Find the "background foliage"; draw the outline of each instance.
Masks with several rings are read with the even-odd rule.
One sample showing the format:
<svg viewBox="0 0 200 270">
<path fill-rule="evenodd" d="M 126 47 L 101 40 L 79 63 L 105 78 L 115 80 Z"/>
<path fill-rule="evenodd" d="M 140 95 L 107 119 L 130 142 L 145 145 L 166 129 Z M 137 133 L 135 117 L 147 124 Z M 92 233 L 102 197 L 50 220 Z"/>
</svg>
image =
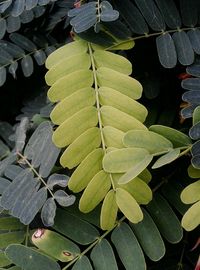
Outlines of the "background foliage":
<svg viewBox="0 0 200 270">
<path fill-rule="evenodd" d="M 200 3 L 195 0 L 165 1 L 155 0 L 78 1 L 52 0 L 9 0 L 0 2 L 0 83 L 1 87 L 0 112 L 0 206 L 0 269 L 26 270 L 45 269 L 138 269 L 198 269 L 200 208 L 200 153 L 199 148 L 200 131 L 199 93 L 200 75 L 199 57 L 200 51 L 200 36 L 199 25 Z M 85 166 L 81 165 L 87 156 L 96 151 L 103 153 L 97 170 L 93 164 Z M 70 83 L 70 95 L 65 93 L 60 96 L 63 83 Z M 90 125 L 80 129 L 81 124 L 92 117 Z M 88 177 L 88 183 L 81 183 L 83 173 Z M 104 186 L 98 185 L 103 176 Z M 63 136 L 69 139 L 67 143 L 62 141 Z M 98 109 L 102 114 L 98 117 Z M 102 136 L 107 139 L 102 142 Z M 93 174 L 86 175 L 93 170 Z M 74 37 L 76 41 L 71 43 Z"/>
</svg>

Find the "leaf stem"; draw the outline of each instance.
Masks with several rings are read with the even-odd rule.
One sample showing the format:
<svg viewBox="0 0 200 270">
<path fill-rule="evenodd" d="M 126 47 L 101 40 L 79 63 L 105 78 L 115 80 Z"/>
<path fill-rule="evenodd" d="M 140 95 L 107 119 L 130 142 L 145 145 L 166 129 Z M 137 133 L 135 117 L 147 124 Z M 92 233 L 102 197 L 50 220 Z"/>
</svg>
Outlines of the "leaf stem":
<svg viewBox="0 0 200 270">
<path fill-rule="evenodd" d="M 147 38 L 155 36 L 163 35 L 169 33 L 173 33 L 183 31 L 187 31 L 191 30 L 200 29 L 200 27 L 185 27 L 187 28 L 182 28 L 170 30 L 164 31 L 153 33 L 150 34 L 146 33 L 144 35 L 133 37 L 130 38 L 129 41 L 133 41 L 145 38 Z M 110 47 L 106 48 L 106 50 L 113 49 L 111 48 L 117 45 L 115 44 L 111 45 Z M 123 41 L 119 43 L 120 45 L 127 42 L 127 40 Z M 109 34 L 109 32 L 105 31 L 105 32 Z"/>
<path fill-rule="evenodd" d="M 93 54 L 92 48 L 90 43 L 88 43 L 89 54 L 91 59 L 92 68 L 94 80 L 94 86 L 96 97 L 96 104 L 98 116 L 99 127 L 101 136 L 102 147 L 104 151 L 105 154 L 106 152 L 106 147 L 103 132 L 103 127 L 101 118 L 100 105 L 99 97 L 98 86 L 96 70 Z"/>
<path fill-rule="evenodd" d="M 97 244 L 103 239 L 118 226 L 119 226 L 122 221 L 126 219 L 126 218 L 124 215 L 118 222 L 117 221 L 115 225 L 112 229 L 108 230 L 105 232 L 97 239 L 89 246 L 79 255 L 76 257 L 63 268 L 62 269 L 62 270 L 66 270 L 67 269 L 72 265 L 79 259 L 89 251 Z"/>
<path fill-rule="evenodd" d="M 44 179 L 39 174 L 32 165 L 27 159 L 26 157 L 19 152 L 17 152 L 17 155 L 22 158 L 29 167 L 35 174 L 37 177 L 43 184 L 47 189 L 53 198 L 54 198 L 54 195 L 50 189 L 47 185 Z"/>
</svg>

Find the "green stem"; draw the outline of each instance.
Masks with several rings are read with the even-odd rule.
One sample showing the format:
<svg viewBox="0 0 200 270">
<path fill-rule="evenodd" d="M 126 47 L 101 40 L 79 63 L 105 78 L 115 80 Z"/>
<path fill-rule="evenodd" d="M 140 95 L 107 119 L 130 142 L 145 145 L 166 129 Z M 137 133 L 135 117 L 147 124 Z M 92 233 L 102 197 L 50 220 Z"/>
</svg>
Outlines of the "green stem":
<svg viewBox="0 0 200 270">
<path fill-rule="evenodd" d="M 103 239 L 111 232 L 113 231 L 113 229 L 117 227 L 122 221 L 126 219 L 124 216 L 115 224 L 115 226 L 111 229 L 109 230 L 104 233 L 97 239 L 88 247 L 79 255 L 75 258 L 63 268 L 62 269 L 62 270 L 66 270 L 67 269 L 72 265 L 79 259 L 88 252 L 97 244 Z"/>
<path fill-rule="evenodd" d="M 183 150 L 184 150 L 184 151 L 180 153 L 179 157 L 185 154 L 190 151 L 191 147 L 191 145 L 189 146 L 178 147 L 178 149 Z M 162 155 L 167 153 L 172 149 L 168 150 L 156 153 L 153 154 L 154 158 L 156 156 Z M 172 148 L 173 150 L 177 148 Z"/>
<path fill-rule="evenodd" d="M 96 98 L 96 104 L 98 116 L 98 120 L 99 126 L 101 137 L 102 147 L 104 151 L 105 154 L 106 152 L 106 147 L 103 132 L 103 127 L 101 118 L 100 105 L 98 89 L 97 75 L 96 70 L 93 54 L 92 48 L 90 43 L 88 43 L 89 54 L 91 59 L 92 68 L 94 80 L 94 86 Z"/>
<path fill-rule="evenodd" d="M 200 27 L 185 27 L 187 28 L 176 29 L 164 31 L 153 33 L 150 34 L 146 33 L 144 35 L 133 37 L 128 40 L 133 41 L 138 40 L 140 39 L 152 37 L 166 34 L 167 33 L 173 33 L 183 31 L 187 31 L 196 29 L 200 29 Z M 107 50 L 112 49 L 116 44 L 115 44 L 111 46 L 107 48 L 105 49 Z M 124 42 L 123 40 L 120 44 L 126 43 L 127 41 L 126 39 Z M 110 33 L 108 31 L 104 31 L 108 34 Z"/>
<path fill-rule="evenodd" d="M 29 225 L 26 226 L 26 231 L 25 242 L 25 246 L 28 246 L 29 230 Z"/>
<path fill-rule="evenodd" d="M 47 189 L 48 190 L 52 197 L 54 197 L 54 195 L 50 189 L 47 185 L 45 181 L 39 174 L 32 165 L 27 159 L 25 156 L 24 156 L 19 152 L 17 152 L 17 155 L 22 158 L 23 162 L 24 160 L 25 162 L 34 173 L 37 177 L 43 184 Z"/>
<path fill-rule="evenodd" d="M 102 147 L 105 155 L 106 153 L 106 146 L 104 137 L 103 132 L 103 124 L 102 124 L 100 108 L 101 108 L 99 99 L 99 95 L 98 88 L 99 90 L 98 83 L 96 69 L 93 53 L 93 51 L 90 43 L 88 43 L 89 55 L 90 55 L 92 68 L 94 80 L 94 86 L 96 98 L 96 103 L 98 118 L 99 127 L 100 131 Z M 115 186 L 114 181 L 111 174 L 109 174 L 113 189 L 115 190 Z"/>
</svg>

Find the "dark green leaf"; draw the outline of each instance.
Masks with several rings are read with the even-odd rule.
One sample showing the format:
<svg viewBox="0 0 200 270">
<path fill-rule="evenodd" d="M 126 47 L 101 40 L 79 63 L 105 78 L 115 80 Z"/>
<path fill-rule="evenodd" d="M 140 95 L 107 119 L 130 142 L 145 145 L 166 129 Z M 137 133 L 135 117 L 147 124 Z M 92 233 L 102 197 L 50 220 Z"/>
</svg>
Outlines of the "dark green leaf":
<svg viewBox="0 0 200 270">
<path fill-rule="evenodd" d="M 91 255 L 90 255 L 93 262 L 94 268 L 100 270 L 118 270 L 118 269 L 115 257 L 114 252 L 111 246 L 107 240 L 106 239 L 102 239 L 92 250 Z"/>
<path fill-rule="evenodd" d="M 20 15 L 23 11 L 24 10 L 25 0 L 15 0 L 13 3 L 11 13 L 12 16 L 16 17 Z"/>
<path fill-rule="evenodd" d="M 78 259 L 72 268 L 72 270 L 93 270 L 92 266 L 88 258 L 84 255 L 85 256 L 81 256 L 80 259 Z"/>
<path fill-rule="evenodd" d="M 0 248 L 3 249 L 1 248 L 6 248 L 7 246 L 11 244 L 18 243 L 18 244 L 22 243 L 25 237 L 25 232 L 16 231 L 16 232 L 1 233 L 0 236 Z"/>
<path fill-rule="evenodd" d="M 32 9 L 37 5 L 38 1 L 39 0 L 28 0 L 30 1 L 26 1 L 25 7 L 26 5 L 26 10 L 31 10 Z"/>
<path fill-rule="evenodd" d="M 7 31 L 8 33 L 12 33 L 17 31 L 19 30 L 21 26 L 21 22 L 19 17 L 17 17 L 9 16 L 7 19 Z"/>
<path fill-rule="evenodd" d="M 135 6 L 130 0 L 123 0 L 123 2 L 120 0 L 114 1 L 117 8 L 120 12 L 120 16 L 121 14 L 129 26 L 132 32 L 138 34 L 144 34 L 149 32 L 148 26 L 147 25 L 143 17 L 139 11 Z"/>
<path fill-rule="evenodd" d="M 31 76 L 33 72 L 33 61 L 31 56 L 30 55 L 26 55 L 26 57 L 25 55 L 21 61 L 21 65 L 24 76 L 27 77 Z"/>
<path fill-rule="evenodd" d="M 183 24 L 188 27 L 193 27 L 197 24 L 198 20 L 199 2 L 195 0 L 189 0 L 191 1 L 185 0 L 180 0 L 180 7 L 182 18 Z"/>
<path fill-rule="evenodd" d="M 4 18 L 0 18 L 0 38 L 1 40 L 4 36 L 6 32 L 6 20 Z"/>
<path fill-rule="evenodd" d="M 0 86 L 1 86 L 5 83 L 6 79 L 6 73 L 7 75 L 5 67 L 0 67 Z"/>
<path fill-rule="evenodd" d="M 154 0 L 135 0 L 136 3 L 142 14 L 148 23 L 151 28 L 155 31 L 160 31 L 165 30 L 165 23 L 161 14 L 159 10 L 153 1 Z"/>
<path fill-rule="evenodd" d="M 135 236 L 130 228 L 127 224 L 123 222 L 112 232 L 111 239 L 115 247 L 122 262 L 125 267 L 126 270 L 144 270 L 146 269 L 146 265 L 144 256 L 140 246 Z"/>
<path fill-rule="evenodd" d="M 23 49 L 21 47 L 14 44 L 10 42 L 2 40 L 0 40 L 0 47 L 4 49 L 11 55 L 16 58 L 18 58 L 22 57 L 25 53 Z"/>
<path fill-rule="evenodd" d="M 156 261 L 160 260 L 165 254 L 165 246 L 158 229 L 151 217 L 143 208 L 144 219 L 140 223 L 136 224 L 130 223 L 130 225 L 134 232 L 137 238 L 145 253 L 151 260 Z"/>
<path fill-rule="evenodd" d="M 17 230 L 24 229 L 24 225 L 17 219 L 13 217 L 7 216 L 9 217 L 0 217 L 0 230 Z"/>
<path fill-rule="evenodd" d="M 182 239 L 183 235 L 183 231 L 182 229 L 179 221 L 175 214 L 167 202 L 161 195 L 157 194 L 155 196 L 154 194 L 154 199 L 147 205 L 147 209 L 150 213 L 160 232 L 166 239 L 168 241 L 171 243 L 176 243 L 180 241 Z"/>
<path fill-rule="evenodd" d="M 171 68 L 175 67 L 177 60 L 177 56 L 175 47 L 174 42 L 169 33 L 165 33 L 156 38 L 156 44 L 158 52 L 158 56 L 161 64 L 166 68 Z"/>
<path fill-rule="evenodd" d="M 46 55 L 44 51 L 42 50 L 38 50 L 34 53 L 34 57 L 38 65 L 43 65 L 45 63 L 46 59 Z"/>
<path fill-rule="evenodd" d="M 173 0 L 164 1 L 162 0 L 158 0 L 154 1 L 156 2 L 161 12 L 168 27 L 173 28 L 171 29 L 176 29 L 180 27 L 181 27 L 181 19 L 179 13 Z"/>
<path fill-rule="evenodd" d="M 37 50 L 37 48 L 33 42 L 31 41 L 26 37 L 20 34 L 16 33 L 11 33 L 9 37 L 12 42 L 13 42 L 21 48 L 22 48 L 28 51 L 29 52 L 31 52 Z"/>
<path fill-rule="evenodd" d="M 200 30 L 198 29 L 193 29 L 189 31 L 188 30 L 187 34 L 191 43 L 193 49 L 195 53 L 200 54 Z"/>
<path fill-rule="evenodd" d="M 31 22 L 34 18 L 34 14 L 32 10 L 24 10 L 22 14 L 20 16 L 21 23 L 27 23 Z"/>
<path fill-rule="evenodd" d="M 179 62 L 183 65 L 191 65 L 194 61 L 194 52 L 192 48 L 192 46 L 189 39 L 187 35 L 184 31 L 178 31 L 180 32 L 175 32 L 172 36 L 173 39 L 175 44 L 176 49 Z"/>
<path fill-rule="evenodd" d="M 66 236 L 79 243 L 83 245 L 86 245 L 93 242 L 99 237 L 99 233 L 96 228 L 86 221 L 85 221 L 81 218 L 75 215 L 73 210 L 72 214 L 66 211 L 61 209 L 57 209 L 55 221 L 54 225 L 54 229 Z"/>
<path fill-rule="evenodd" d="M 15 264 L 25 270 L 52 270 L 60 270 L 60 266 L 53 260 L 49 257 L 39 252 L 28 247 L 23 246 L 23 245 L 14 244 L 9 246 L 6 250 L 6 254 L 9 259 Z"/>
</svg>

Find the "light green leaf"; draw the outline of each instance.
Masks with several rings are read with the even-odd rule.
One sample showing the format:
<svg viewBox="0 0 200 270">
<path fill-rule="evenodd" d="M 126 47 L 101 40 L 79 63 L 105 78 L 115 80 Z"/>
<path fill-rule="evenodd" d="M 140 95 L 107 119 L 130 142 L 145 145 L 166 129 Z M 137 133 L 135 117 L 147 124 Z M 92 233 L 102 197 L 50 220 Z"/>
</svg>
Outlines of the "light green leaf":
<svg viewBox="0 0 200 270">
<path fill-rule="evenodd" d="M 146 183 L 138 177 L 135 178 L 126 184 L 123 184 L 123 189 L 124 189 L 130 193 L 135 199 L 138 203 L 139 204 L 148 204 L 152 199 L 152 191 Z M 114 174 L 113 177 L 116 183 L 117 183 L 118 183 L 121 176 L 121 174 Z M 117 187 L 121 187 L 121 185 L 117 184 Z"/>
<path fill-rule="evenodd" d="M 110 244 L 106 239 L 103 239 L 93 248 L 90 256 L 93 262 L 94 267 L 95 269 L 104 270 L 118 270 L 118 268 L 113 250 Z"/>
<path fill-rule="evenodd" d="M 78 259 L 74 265 L 73 264 L 72 270 L 93 270 L 92 266 L 88 258 L 86 257 L 88 256 L 83 255 L 85 256 L 82 256 Z"/>
<path fill-rule="evenodd" d="M 108 105 L 116 108 L 122 111 L 123 112 L 128 114 L 132 116 L 138 120 L 142 122 L 144 122 L 146 118 L 148 113 L 146 108 L 141 104 L 128 96 L 125 95 L 111 88 L 105 87 L 100 87 L 99 90 L 99 96 L 101 105 Z"/>
<path fill-rule="evenodd" d="M 177 243 L 182 239 L 183 235 L 183 231 L 181 227 L 179 219 L 177 217 L 166 200 L 160 195 L 159 194 L 155 194 L 153 200 L 146 206 L 158 228 L 160 232 L 167 241 L 171 243 Z"/>
<path fill-rule="evenodd" d="M 85 221 L 80 217 L 73 211 L 72 214 L 65 210 L 61 209 L 57 209 L 56 214 L 55 222 L 53 228 L 60 233 L 66 236 L 76 242 L 81 244 L 82 245 L 87 245 L 93 242 L 99 237 L 99 233 L 97 229 L 89 223 L 90 222 Z"/>
<path fill-rule="evenodd" d="M 110 175 L 102 170 L 96 174 L 89 183 L 85 190 L 84 191 L 79 202 L 79 208 L 81 212 L 87 213 L 93 210 L 104 198 L 108 192 L 111 186 L 111 182 Z"/>
<path fill-rule="evenodd" d="M 129 97 L 134 99 L 138 99 L 141 97 L 142 93 L 142 85 L 136 80 L 128 76 L 121 73 L 105 67 L 102 67 L 97 69 L 97 77 L 99 86 L 108 87 L 112 88 L 120 92 L 125 95 L 129 96 Z"/>
<path fill-rule="evenodd" d="M 100 146 L 101 142 L 101 137 L 99 128 L 95 127 L 94 127 L 87 130 L 82 134 L 65 150 L 60 159 L 60 164 L 64 167 L 72 168 L 76 166 L 91 152 L 95 149 Z"/>
<path fill-rule="evenodd" d="M 83 190 L 88 184 L 94 176 L 95 175 L 102 169 L 102 162 L 103 154 L 103 150 L 99 148 L 100 149 L 96 149 L 92 152 L 85 158 L 74 172 L 70 178 L 68 185 L 69 188 L 74 192 L 79 192 Z"/>
<path fill-rule="evenodd" d="M 137 223 L 141 221 L 143 218 L 143 214 L 140 207 L 136 201 L 133 197 L 129 192 L 122 188 L 117 188 L 116 191 L 116 202 L 119 208 L 126 218 L 133 223 Z"/>
<path fill-rule="evenodd" d="M 146 270 L 146 265 L 144 255 L 140 246 L 134 234 L 131 229 L 127 224 L 123 222 L 112 232 L 111 239 L 124 266 L 126 270 Z"/>
<path fill-rule="evenodd" d="M 186 204 L 190 204 L 194 203 L 199 200 L 200 200 L 200 180 L 197 181 L 189 185 L 182 191 L 181 196 L 181 200 Z"/>
<path fill-rule="evenodd" d="M 0 233 L 0 248 L 4 248 L 8 246 L 9 244 L 18 243 L 22 243 L 24 240 L 25 236 L 25 232 L 19 231 L 16 231 L 12 232 Z"/>
<path fill-rule="evenodd" d="M 105 197 L 102 205 L 100 219 L 100 224 L 102 229 L 105 230 L 111 230 L 114 226 L 116 221 L 118 209 L 118 207 L 116 203 L 115 191 L 114 190 L 110 190 Z"/>
<path fill-rule="evenodd" d="M 48 255 L 58 260 L 63 262 L 67 262 L 73 260 L 80 252 L 80 250 L 78 246 L 68 239 L 57 233 L 56 232 L 45 229 L 37 229 L 33 234 L 31 239 L 32 239 L 33 244 L 43 251 Z"/>
<path fill-rule="evenodd" d="M 94 105 L 96 101 L 95 96 L 95 92 L 93 88 L 91 88 L 87 87 L 79 90 L 64 99 L 55 106 L 50 115 L 51 119 L 54 123 L 59 125 L 76 113 L 85 107 Z"/>
<path fill-rule="evenodd" d="M 178 148 L 170 150 L 167 154 L 166 154 L 157 159 L 157 161 L 153 164 L 152 169 L 155 169 L 163 166 L 170 163 L 178 158 L 180 154 L 180 149 Z"/>
<path fill-rule="evenodd" d="M 11 264 L 11 262 L 4 253 L 4 252 L 0 250 L 0 267 L 4 267 L 7 266 Z"/>
<path fill-rule="evenodd" d="M 122 173 L 127 171 L 134 166 L 134 165 L 139 163 L 145 159 L 149 154 L 145 149 L 137 148 L 125 148 L 123 149 L 118 149 L 110 152 L 105 155 L 103 159 L 103 167 L 106 172 L 113 173 Z"/>
<path fill-rule="evenodd" d="M 122 139 L 125 133 L 120 130 L 110 126 L 105 126 L 103 129 L 103 134 L 106 146 L 108 147 L 123 148 L 124 146 L 122 142 Z"/>
<path fill-rule="evenodd" d="M 192 178 L 200 178 L 200 169 L 197 169 L 195 168 L 191 165 L 189 165 L 188 170 L 188 175 Z"/>
<path fill-rule="evenodd" d="M 158 229 L 148 212 L 143 209 L 144 219 L 138 224 L 129 223 L 134 232 L 136 236 L 146 255 L 153 261 L 157 261 L 161 259 L 165 254 L 165 248 L 164 241 L 163 241 Z"/>
<path fill-rule="evenodd" d="M 81 68 L 84 69 L 89 69 L 91 64 L 91 61 L 89 55 L 86 53 L 78 53 L 80 54 L 73 55 L 68 58 L 65 59 L 58 62 L 59 63 L 55 65 L 46 73 L 45 77 L 46 83 L 50 86 L 63 77 L 68 75 L 71 73 L 76 71 L 80 69 L 80 62 L 81 64 Z"/>
<path fill-rule="evenodd" d="M 200 106 L 199 106 L 197 107 L 196 107 L 193 113 L 193 125 L 197 124 L 200 120 Z"/>
<path fill-rule="evenodd" d="M 10 217 L 1 217 L 0 220 L 0 230 L 16 230 L 23 229 L 25 228 L 24 224 L 20 223 L 19 219 L 12 217 L 8 216 Z"/>
<path fill-rule="evenodd" d="M 191 231 L 195 229 L 200 223 L 200 201 L 197 202 L 189 208 L 189 209 L 184 215 L 182 219 L 182 220 L 181 224 L 183 228 L 187 231 Z"/>
<path fill-rule="evenodd" d="M 116 44 L 113 45 L 108 48 L 110 50 L 128 50 L 133 48 L 135 44 L 135 42 L 134 41 L 130 39 L 131 40 L 118 40 L 117 39 Z"/>
<path fill-rule="evenodd" d="M 152 176 L 149 170 L 147 168 L 143 170 L 138 176 L 138 177 L 144 181 L 144 182 L 148 184 L 151 180 L 152 178 Z"/>
<path fill-rule="evenodd" d="M 47 59 L 45 65 L 47 66 L 45 67 L 49 69 L 51 68 L 58 63 L 64 59 L 62 58 L 67 58 L 73 55 L 74 55 L 78 54 L 82 52 L 82 53 L 87 51 L 88 47 L 87 48 L 87 43 L 82 40 L 77 41 L 73 42 L 72 42 L 61 47 L 49 55 Z"/>
<path fill-rule="evenodd" d="M 129 75 L 132 73 L 132 66 L 131 62 L 126 59 L 126 58 L 121 56 L 117 54 L 112 53 L 104 50 L 96 50 L 93 55 L 95 60 L 95 64 L 97 68 L 104 67 L 106 67 L 124 74 Z"/>
<path fill-rule="evenodd" d="M 105 106 L 102 106 L 100 110 L 103 126 L 112 126 L 122 131 L 126 132 L 131 129 L 133 129 L 146 130 L 147 128 L 139 121 L 135 118 L 115 108 L 111 106 Z"/>
<path fill-rule="evenodd" d="M 20 267 L 25 270 L 52 270 L 60 270 L 60 266 L 53 260 L 49 257 L 31 248 L 21 245 L 17 244 L 13 244 L 13 245 L 8 246 L 5 252 L 6 252 L 7 257 L 16 265 Z"/>
<path fill-rule="evenodd" d="M 59 126 L 53 134 L 52 140 L 57 147 L 63 147 L 68 145 L 74 141 L 77 138 L 85 131 L 90 128 L 96 126 L 96 125 L 98 121 L 97 110 L 94 106 L 89 106 L 81 110 L 65 121 Z"/>
<path fill-rule="evenodd" d="M 172 142 L 172 143 L 174 147 L 175 148 L 190 145 L 192 144 L 191 139 L 185 134 L 177 130 L 166 126 L 158 125 L 153 125 L 149 127 L 149 130 L 157 133 L 163 136 Z"/>
<path fill-rule="evenodd" d="M 142 159 L 134 164 L 125 174 L 121 176 L 118 183 L 121 184 L 125 184 L 127 183 L 136 177 L 149 165 L 152 160 L 153 156 L 148 154 Z"/>
<path fill-rule="evenodd" d="M 124 137 L 123 142 L 126 147 L 133 147 L 144 148 L 149 151 L 150 154 L 153 154 L 165 151 L 167 151 L 171 148 L 173 148 L 173 146 L 171 142 L 164 137 L 156 133 L 150 131 L 144 130 L 131 130 L 127 132 Z"/>
<path fill-rule="evenodd" d="M 80 69 L 63 77 L 54 83 L 51 87 L 48 92 L 48 97 L 52 102 L 56 102 L 61 100 L 69 96 L 80 89 L 92 86 L 93 82 L 93 75 L 91 70 L 84 69 Z"/>
</svg>

